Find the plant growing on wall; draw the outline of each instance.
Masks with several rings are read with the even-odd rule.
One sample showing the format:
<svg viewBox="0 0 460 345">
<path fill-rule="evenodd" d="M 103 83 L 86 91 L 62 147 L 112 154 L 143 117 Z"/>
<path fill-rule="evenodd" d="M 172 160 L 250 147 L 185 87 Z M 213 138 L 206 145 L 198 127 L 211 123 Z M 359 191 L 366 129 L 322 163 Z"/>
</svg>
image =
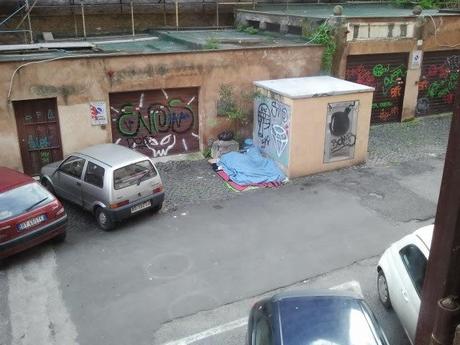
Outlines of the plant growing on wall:
<svg viewBox="0 0 460 345">
<path fill-rule="evenodd" d="M 217 104 L 217 112 L 218 116 L 222 116 L 228 118 L 231 123 L 236 136 L 238 136 L 240 128 L 249 124 L 248 119 L 253 100 L 258 97 L 258 93 L 256 91 L 252 92 L 239 91 L 239 95 L 235 95 L 235 92 L 232 86 L 228 84 L 221 84 L 219 90 L 219 96 Z"/>
<path fill-rule="evenodd" d="M 207 39 L 205 45 L 204 43 L 203 49 L 210 50 L 214 50 L 219 49 L 219 43 L 218 39 L 214 37 L 211 37 Z"/>
<path fill-rule="evenodd" d="M 331 73 L 333 60 L 336 50 L 336 43 L 334 35 L 334 30 L 331 26 L 326 23 L 323 23 L 315 29 L 307 38 L 310 43 L 320 44 L 324 46 L 324 50 L 322 58 L 322 62 L 321 66 L 323 71 L 329 74 Z"/>
<path fill-rule="evenodd" d="M 416 1 L 412 0 L 392 0 L 393 5 L 395 5 L 401 7 L 415 7 L 413 6 L 418 5 L 423 9 L 430 9 L 442 7 L 443 0 L 420 0 Z"/>
</svg>

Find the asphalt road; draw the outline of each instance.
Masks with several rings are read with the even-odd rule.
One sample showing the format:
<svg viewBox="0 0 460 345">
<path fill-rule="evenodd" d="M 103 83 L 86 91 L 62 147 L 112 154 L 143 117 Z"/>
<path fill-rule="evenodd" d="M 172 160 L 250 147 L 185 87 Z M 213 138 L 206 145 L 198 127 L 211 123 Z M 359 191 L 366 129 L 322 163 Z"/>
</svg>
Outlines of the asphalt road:
<svg viewBox="0 0 460 345">
<path fill-rule="evenodd" d="M 297 180 L 279 189 L 243 193 L 229 200 L 211 201 L 181 206 L 172 211 L 157 215 L 145 214 L 125 222 L 113 232 L 104 232 L 98 229 L 90 215 L 66 203 L 70 218 L 68 240 L 62 245 L 44 245 L 9 259 L 0 273 L 0 344 L 78 344 L 82 345 L 163 344 L 208 330 L 245 317 L 252 302 L 265 293 L 271 293 L 280 288 L 300 285 L 329 287 L 351 281 L 357 281 L 394 344 L 408 343 L 394 315 L 382 310 L 377 301 L 375 286 L 375 264 L 378 257 L 391 242 L 427 223 L 434 217 L 443 164 L 442 156 L 378 167 L 363 166 Z M 244 325 L 200 340 L 196 344 L 243 344 Z"/>
</svg>

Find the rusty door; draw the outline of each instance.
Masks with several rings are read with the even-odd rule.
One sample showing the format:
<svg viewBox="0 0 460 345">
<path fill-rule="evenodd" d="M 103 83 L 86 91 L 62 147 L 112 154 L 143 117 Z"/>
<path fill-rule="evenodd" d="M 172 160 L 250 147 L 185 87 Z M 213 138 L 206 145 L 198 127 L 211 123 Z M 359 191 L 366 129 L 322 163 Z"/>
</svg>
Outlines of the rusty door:
<svg viewBox="0 0 460 345">
<path fill-rule="evenodd" d="M 346 80 L 374 87 L 375 89 L 372 107 L 371 123 L 394 122 L 400 121 L 401 118 L 408 59 L 408 54 L 377 54 L 373 55 L 366 55 L 348 56 L 346 71 Z"/>
<path fill-rule="evenodd" d="M 31 175 L 36 175 L 40 173 L 41 167 L 51 162 L 61 160 L 63 156 L 62 150 L 56 99 L 38 99 L 36 100 L 14 101 L 13 104 L 15 115 L 23 167 L 25 173 Z"/>
<path fill-rule="evenodd" d="M 199 150 L 198 120 L 198 88 L 182 88 L 178 89 L 167 89 L 114 93 L 110 93 L 110 110 L 113 142 L 134 149 L 151 157 L 157 157 L 182 153 L 194 152 Z"/>
<path fill-rule="evenodd" d="M 418 87 L 419 91 L 416 109 L 416 115 L 421 116 L 453 111 L 455 92 L 460 71 L 460 50 L 454 51 L 445 51 L 429 52 L 424 54 L 422 66 L 421 77 L 418 83 Z"/>
</svg>

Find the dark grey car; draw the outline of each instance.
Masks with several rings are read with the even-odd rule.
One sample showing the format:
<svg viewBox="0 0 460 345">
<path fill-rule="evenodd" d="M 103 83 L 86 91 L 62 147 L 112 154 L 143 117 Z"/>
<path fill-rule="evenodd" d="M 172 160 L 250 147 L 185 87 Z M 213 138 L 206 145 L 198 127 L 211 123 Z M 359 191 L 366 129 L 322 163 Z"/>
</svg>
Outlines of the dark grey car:
<svg viewBox="0 0 460 345">
<path fill-rule="evenodd" d="M 114 144 L 101 144 L 86 148 L 69 156 L 65 160 L 44 166 L 41 171 L 41 183 L 52 192 L 62 198 L 81 206 L 87 210 L 93 212 L 100 227 L 105 230 L 112 229 L 116 222 L 148 209 L 157 211 L 161 209 L 164 198 L 162 181 L 154 164 L 149 157 L 122 146 Z"/>
<path fill-rule="evenodd" d="M 388 345 L 386 337 L 370 309 L 362 298 L 352 293 L 333 290 L 305 290 L 281 293 L 270 298 L 259 301 L 253 307 L 249 316 L 247 344 L 252 345 Z"/>
</svg>

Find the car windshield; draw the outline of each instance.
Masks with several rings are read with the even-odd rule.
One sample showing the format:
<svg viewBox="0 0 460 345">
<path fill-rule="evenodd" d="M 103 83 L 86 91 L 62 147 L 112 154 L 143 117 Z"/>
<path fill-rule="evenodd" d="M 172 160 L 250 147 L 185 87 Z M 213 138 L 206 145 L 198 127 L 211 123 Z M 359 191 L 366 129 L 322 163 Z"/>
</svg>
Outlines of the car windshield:
<svg viewBox="0 0 460 345">
<path fill-rule="evenodd" d="M 360 303 L 354 299 L 331 297 L 302 298 L 293 298 L 280 304 L 281 323 L 283 342 L 284 345 L 378 345 L 382 343 L 377 340 L 366 317 L 363 313 Z"/>
<path fill-rule="evenodd" d="M 116 190 L 124 188 L 136 184 L 140 184 L 141 181 L 146 180 L 152 178 L 157 175 L 157 173 L 152 163 L 148 159 L 143 161 L 137 162 L 123 167 L 115 170 L 113 174 L 114 180 L 114 187 Z"/>
<path fill-rule="evenodd" d="M 7 191 L 0 194 L 0 221 L 2 221 L 29 211 L 48 203 L 55 199 L 52 195 L 38 183 L 34 182 Z"/>
</svg>

